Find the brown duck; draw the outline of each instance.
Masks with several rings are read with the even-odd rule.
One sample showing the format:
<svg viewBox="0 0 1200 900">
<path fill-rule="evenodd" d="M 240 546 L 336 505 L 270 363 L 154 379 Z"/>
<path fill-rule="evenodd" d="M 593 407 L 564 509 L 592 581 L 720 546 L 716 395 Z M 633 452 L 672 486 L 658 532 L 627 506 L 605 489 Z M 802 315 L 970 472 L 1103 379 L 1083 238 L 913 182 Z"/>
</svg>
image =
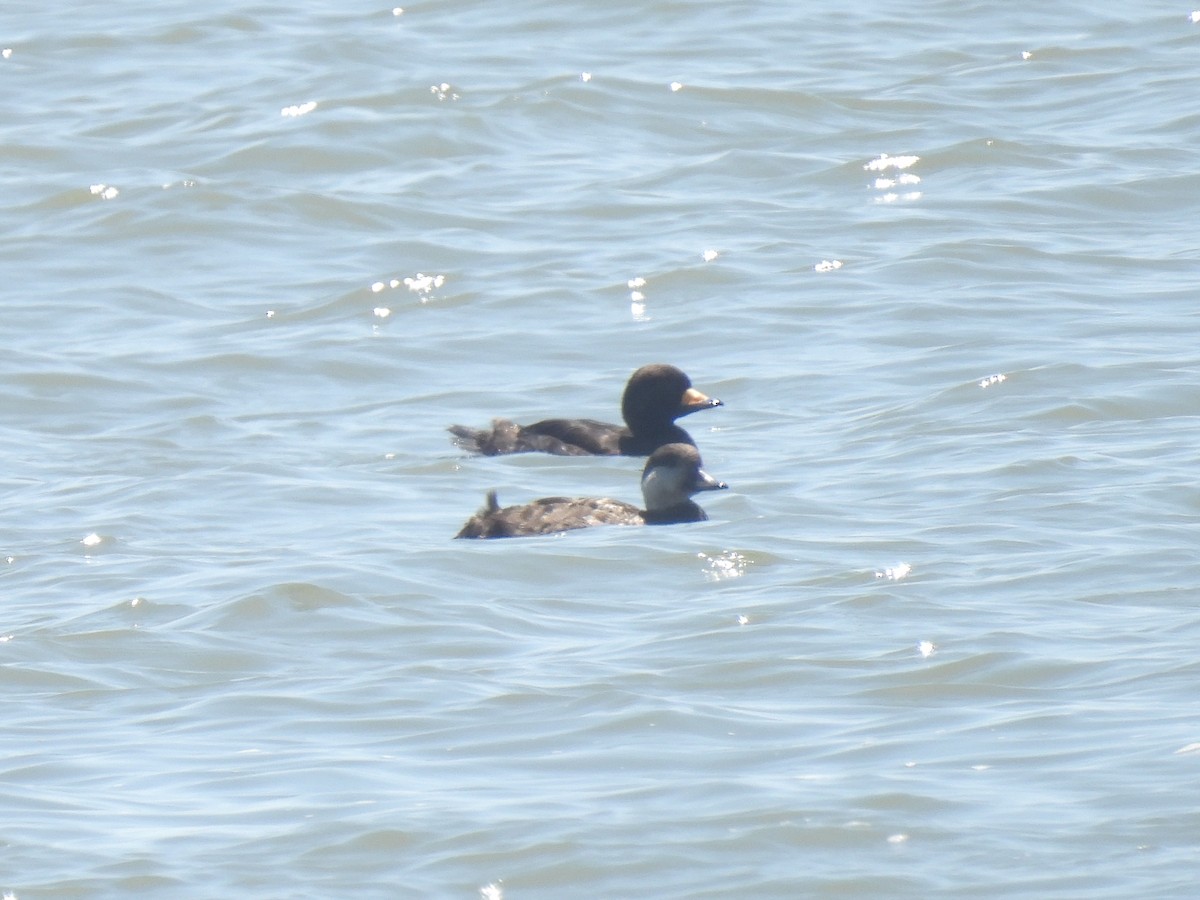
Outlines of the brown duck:
<svg viewBox="0 0 1200 900">
<path fill-rule="evenodd" d="M 641 481 L 645 510 L 624 501 L 605 498 L 543 498 L 524 505 L 500 508 L 495 491 L 488 492 L 486 505 L 465 524 L 455 538 L 499 538 L 547 534 L 603 525 L 660 525 L 704 521 L 707 514 L 690 498 L 698 492 L 725 489 L 728 485 L 715 479 L 703 470 L 699 452 L 691 444 L 673 443 L 659 448 L 648 458 Z"/>
</svg>

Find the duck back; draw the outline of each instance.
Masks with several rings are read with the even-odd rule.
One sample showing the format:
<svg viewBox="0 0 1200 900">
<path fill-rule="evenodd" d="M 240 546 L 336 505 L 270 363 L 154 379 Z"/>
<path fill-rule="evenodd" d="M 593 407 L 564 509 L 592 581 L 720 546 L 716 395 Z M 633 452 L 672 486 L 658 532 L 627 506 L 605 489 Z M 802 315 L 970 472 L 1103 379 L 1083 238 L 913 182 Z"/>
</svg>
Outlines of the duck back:
<svg viewBox="0 0 1200 900">
<path fill-rule="evenodd" d="M 642 510 L 631 504 L 607 498 L 577 498 L 555 497 L 539 499 L 527 504 L 500 508 L 495 491 L 490 491 L 484 505 L 461 529 L 455 538 L 496 538 L 548 534 L 602 525 L 646 525 Z"/>
<path fill-rule="evenodd" d="M 550 419 L 523 426 L 504 419 L 495 419 L 490 430 L 481 430 L 459 425 L 449 427 L 456 445 L 467 451 L 487 456 L 494 456 L 530 452 L 542 452 L 562 456 L 618 455 L 622 453 L 621 442 L 629 430 L 621 426 L 587 419 Z"/>
</svg>

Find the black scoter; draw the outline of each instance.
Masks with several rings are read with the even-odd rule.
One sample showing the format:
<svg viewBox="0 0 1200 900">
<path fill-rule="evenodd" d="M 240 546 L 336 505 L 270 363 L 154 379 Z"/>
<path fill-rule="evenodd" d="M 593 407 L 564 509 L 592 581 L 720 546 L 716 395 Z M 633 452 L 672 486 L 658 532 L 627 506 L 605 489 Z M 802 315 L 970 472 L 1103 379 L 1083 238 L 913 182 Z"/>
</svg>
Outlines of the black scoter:
<svg viewBox="0 0 1200 900">
<path fill-rule="evenodd" d="M 602 525 L 655 525 L 705 521 L 706 513 L 690 499 L 695 493 L 728 488 L 726 484 L 715 479 L 703 470 L 699 452 L 691 444 L 673 443 L 659 448 L 648 459 L 641 480 L 645 509 L 640 509 L 632 504 L 607 498 L 544 498 L 525 505 L 500 508 L 495 491 L 488 492 L 485 506 L 463 526 L 455 538 L 500 538 L 547 534 Z"/>
<path fill-rule="evenodd" d="M 523 426 L 504 419 L 495 419 L 489 431 L 454 425 L 449 428 L 455 444 L 471 452 L 491 456 L 528 452 L 543 452 L 566 456 L 607 455 L 647 456 L 663 445 L 671 443 L 695 444 L 692 438 L 673 421 L 697 411 L 723 405 L 722 401 L 707 396 L 694 388 L 686 373 L 671 365 L 653 364 L 638 369 L 628 381 L 622 399 L 624 426 L 587 419 L 550 419 Z"/>
</svg>

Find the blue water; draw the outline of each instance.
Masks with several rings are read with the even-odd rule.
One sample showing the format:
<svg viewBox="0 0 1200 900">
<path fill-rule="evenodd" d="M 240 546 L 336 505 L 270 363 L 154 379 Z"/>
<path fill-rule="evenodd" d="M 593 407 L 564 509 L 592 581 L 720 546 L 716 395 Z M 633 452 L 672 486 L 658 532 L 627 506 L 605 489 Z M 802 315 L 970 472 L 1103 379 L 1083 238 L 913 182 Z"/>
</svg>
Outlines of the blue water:
<svg viewBox="0 0 1200 900">
<path fill-rule="evenodd" d="M 1182 897 L 1200 878 L 1195 768 L 1200 758 L 1195 452 L 1200 404 L 1197 326 L 1200 28 L 1187 8 L 1153 1 L 1124 12 L 1081 3 L 753 4 L 429 3 L 406 7 L 144 3 L 0 10 L 0 334 L 0 477 L 7 514 L 0 532 L 3 846 L 0 891 L 17 900 L 146 896 L 563 898 Z M 558 494 L 638 500 L 639 459 L 465 458 L 444 428 L 569 414 L 615 420 L 623 381 L 642 363 L 676 364 L 726 406 L 687 419 L 709 471 L 732 490 L 701 497 L 709 522 L 485 543 L 450 539 L 493 487 L 505 504 Z"/>
</svg>

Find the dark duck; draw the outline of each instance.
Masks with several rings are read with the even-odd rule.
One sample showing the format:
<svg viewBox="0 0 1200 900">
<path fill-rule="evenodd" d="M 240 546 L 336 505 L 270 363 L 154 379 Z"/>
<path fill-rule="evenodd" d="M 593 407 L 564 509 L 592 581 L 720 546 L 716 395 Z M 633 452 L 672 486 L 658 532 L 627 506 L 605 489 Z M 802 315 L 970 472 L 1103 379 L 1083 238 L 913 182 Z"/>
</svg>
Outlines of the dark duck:
<svg viewBox="0 0 1200 900">
<path fill-rule="evenodd" d="M 484 507 L 467 522 L 455 538 L 498 538 L 548 534 L 603 525 L 662 525 L 706 521 L 706 513 L 690 498 L 698 492 L 727 489 L 726 484 L 715 479 L 703 470 L 699 452 L 691 444 L 673 443 L 659 448 L 650 455 L 643 472 L 641 483 L 645 509 L 622 501 L 605 498 L 543 498 L 524 505 L 500 508 L 495 491 L 489 492 Z"/>
<path fill-rule="evenodd" d="M 721 400 L 708 397 L 693 387 L 687 375 L 673 365 L 653 364 L 638 369 L 628 381 L 622 399 L 624 426 L 587 419 L 549 419 L 523 426 L 504 419 L 495 419 L 490 430 L 481 430 L 455 424 L 449 428 L 455 443 L 468 451 L 489 456 L 528 452 L 542 452 L 569 456 L 602 455 L 646 456 L 668 443 L 695 444 L 688 433 L 674 423 L 676 419 L 700 410 L 723 405 Z"/>
</svg>

